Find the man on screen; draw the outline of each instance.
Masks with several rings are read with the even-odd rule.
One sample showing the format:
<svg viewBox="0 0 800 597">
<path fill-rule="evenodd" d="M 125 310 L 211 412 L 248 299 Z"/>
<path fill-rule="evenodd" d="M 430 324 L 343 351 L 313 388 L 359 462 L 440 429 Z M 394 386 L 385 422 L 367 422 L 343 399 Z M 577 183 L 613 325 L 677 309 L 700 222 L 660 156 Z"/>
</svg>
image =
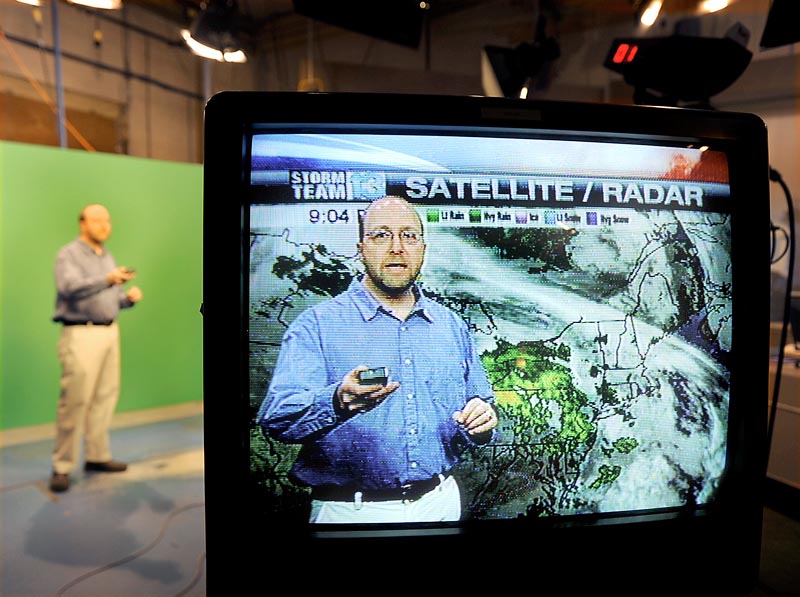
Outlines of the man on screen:
<svg viewBox="0 0 800 597">
<path fill-rule="evenodd" d="M 411 205 L 398 197 L 385 197 L 372 203 L 360 221 L 358 250 L 367 274 L 342 294 L 303 312 L 286 330 L 271 383 L 257 417 L 266 434 L 286 442 L 303 444 L 292 471 L 293 478 L 312 489 L 311 523 L 412 522 L 458 521 L 462 513 L 459 488 L 449 472 L 466 446 L 490 442 L 497 424 L 491 389 L 465 321 L 454 312 L 423 295 L 416 284 L 426 251 L 421 220 Z M 377 369 L 379 378 L 362 379 Z"/>
</svg>

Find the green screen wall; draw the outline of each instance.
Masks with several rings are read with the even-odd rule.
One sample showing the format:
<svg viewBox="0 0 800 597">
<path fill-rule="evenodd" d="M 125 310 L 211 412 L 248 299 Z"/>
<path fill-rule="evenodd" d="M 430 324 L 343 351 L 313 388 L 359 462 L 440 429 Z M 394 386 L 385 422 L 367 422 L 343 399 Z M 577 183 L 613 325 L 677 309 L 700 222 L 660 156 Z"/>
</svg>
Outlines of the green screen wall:
<svg viewBox="0 0 800 597">
<path fill-rule="evenodd" d="M 134 307 L 123 311 L 119 320 L 122 342 L 122 386 L 118 412 L 157 407 L 202 399 L 202 317 L 199 312 L 202 299 L 202 166 L 4 142 L 0 144 L 0 365 L 0 429 L 54 422 L 58 398 L 60 368 L 56 349 L 61 326 L 51 321 L 55 300 L 54 261 L 58 249 L 78 236 L 78 214 L 86 203 L 103 203 L 111 213 L 113 231 L 106 245 L 119 264 L 135 268 L 144 299 Z"/>
</svg>

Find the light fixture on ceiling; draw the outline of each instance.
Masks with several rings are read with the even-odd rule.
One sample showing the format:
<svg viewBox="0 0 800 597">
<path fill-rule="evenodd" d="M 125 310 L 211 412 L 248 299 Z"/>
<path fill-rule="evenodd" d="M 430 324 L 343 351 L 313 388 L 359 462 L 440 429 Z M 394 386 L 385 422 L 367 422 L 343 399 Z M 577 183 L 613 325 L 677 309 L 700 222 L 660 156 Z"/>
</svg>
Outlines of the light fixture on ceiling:
<svg viewBox="0 0 800 597">
<path fill-rule="evenodd" d="M 727 7 L 731 3 L 730 0 L 702 0 L 699 4 L 698 9 L 700 13 L 711 13 L 719 11 Z"/>
<path fill-rule="evenodd" d="M 650 0 L 642 11 L 640 17 L 640 21 L 642 25 L 649 27 L 653 25 L 657 19 L 660 13 L 663 4 L 662 0 Z"/>
<path fill-rule="evenodd" d="M 181 36 L 194 54 L 204 58 L 215 60 L 220 62 L 245 63 L 247 58 L 238 39 L 238 29 L 239 15 L 235 0 L 213 0 L 202 5 L 202 10 L 193 22 L 190 29 L 181 29 Z"/>
<path fill-rule="evenodd" d="M 17 0 L 17 2 L 28 5 L 36 7 L 41 6 L 41 1 L 39 0 Z"/>
<path fill-rule="evenodd" d="M 639 22 L 646 27 L 652 27 L 655 23 L 661 13 L 661 10 L 666 2 L 666 0 L 638 0 L 635 4 L 637 7 L 637 12 L 639 16 Z M 717 12 L 727 7 L 735 1 L 733 0 L 696 0 L 695 7 L 693 11 L 695 14 L 702 15 Z"/>
<path fill-rule="evenodd" d="M 535 37 L 533 43 L 523 42 L 513 48 L 500 47 L 491 45 L 484 46 L 482 52 L 482 82 L 485 94 L 489 96 L 510 97 L 528 99 L 533 93 L 542 91 L 547 88 L 551 80 L 554 62 L 560 57 L 560 46 L 557 39 L 547 34 L 547 18 L 541 14 L 537 20 Z"/>
<path fill-rule="evenodd" d="M 109 10 L 119 10 L 122 6 L 122 0 L 67 0 L 72 4 L 98 9 Z"/>
<path fill-rule="evenodd" d="M 615 39 L 604 62 L 605 67 L 623 75 L 625 82 L 634 87 L 634 102 L 677 106 L 682 102 L 691 102 L 693 107 L 710 107 L 710 98 L 726 89 L 740 77 L 751 61 L 752 53 L 747 48 L 750 32 L 740 23 L 735 23 L 722 38 L 704 37 L 677 33 L 664 37 L 636 37 Z"/>
</svg>

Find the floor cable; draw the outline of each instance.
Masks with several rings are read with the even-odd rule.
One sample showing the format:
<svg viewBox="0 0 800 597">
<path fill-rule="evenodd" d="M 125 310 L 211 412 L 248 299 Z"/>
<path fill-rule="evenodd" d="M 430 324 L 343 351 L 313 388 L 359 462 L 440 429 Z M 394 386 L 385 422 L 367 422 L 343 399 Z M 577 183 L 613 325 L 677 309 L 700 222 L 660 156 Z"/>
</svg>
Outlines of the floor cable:
<svg viewBox="0 0 800 597">
<path fill-rule="evenodd" d="M 185 505 L 172 511 L 163 523 L 159 532 L 153 541 L 139 550 L 129 555 L 104 565 L 81 575 L 70 581 L 61 587 L 55 594 L 57 597 L 62 595 L 69 589 L 91 577 L 134 560 L 151 550 L 163 539 L 167 529 L 176 516 L 184 512 L 197 508 L 204 507 L 204 502 L 198 502 Z M 183 595 L 194 586 L 201 576 L 203 567 L 202 565 L 205 559 L 205 551 L 200 557 L 198 563 L 198 570 L 189 585 L 183 589 L 178 595 Z"/>
</svg>

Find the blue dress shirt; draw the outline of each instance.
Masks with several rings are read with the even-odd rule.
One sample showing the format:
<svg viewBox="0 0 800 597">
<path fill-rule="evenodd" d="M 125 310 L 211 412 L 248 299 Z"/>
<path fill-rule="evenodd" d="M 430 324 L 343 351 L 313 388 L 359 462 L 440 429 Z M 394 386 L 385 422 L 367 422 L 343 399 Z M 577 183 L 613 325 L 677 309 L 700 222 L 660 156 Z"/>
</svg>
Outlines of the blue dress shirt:
<svg viewBox="0 0 800 597">
<path fill-rule="evenodd" d="M 347 291 L 300 314 L 286 331 L 269 389 L 259 411 L 258 421 L 267 434 L 285 442 L 303 444 L 292 472 L 298 481 L 312 487 L 326 484 L 355 485 L 367 489 L 385 489 L 448 472 L 472 439 L 451 417 L 476 396 L 491 403 L 492 391 L 466 323 L 455 312 L 421 295 L 405 322 L 396 318 L 357 280 Z M 358 366 L 389 367 L 389 380 L 399 382 L 399 387 L 371 410 L 342 418 L 334 408 L 334 393 L 345 375 Z"/>
</svg>

